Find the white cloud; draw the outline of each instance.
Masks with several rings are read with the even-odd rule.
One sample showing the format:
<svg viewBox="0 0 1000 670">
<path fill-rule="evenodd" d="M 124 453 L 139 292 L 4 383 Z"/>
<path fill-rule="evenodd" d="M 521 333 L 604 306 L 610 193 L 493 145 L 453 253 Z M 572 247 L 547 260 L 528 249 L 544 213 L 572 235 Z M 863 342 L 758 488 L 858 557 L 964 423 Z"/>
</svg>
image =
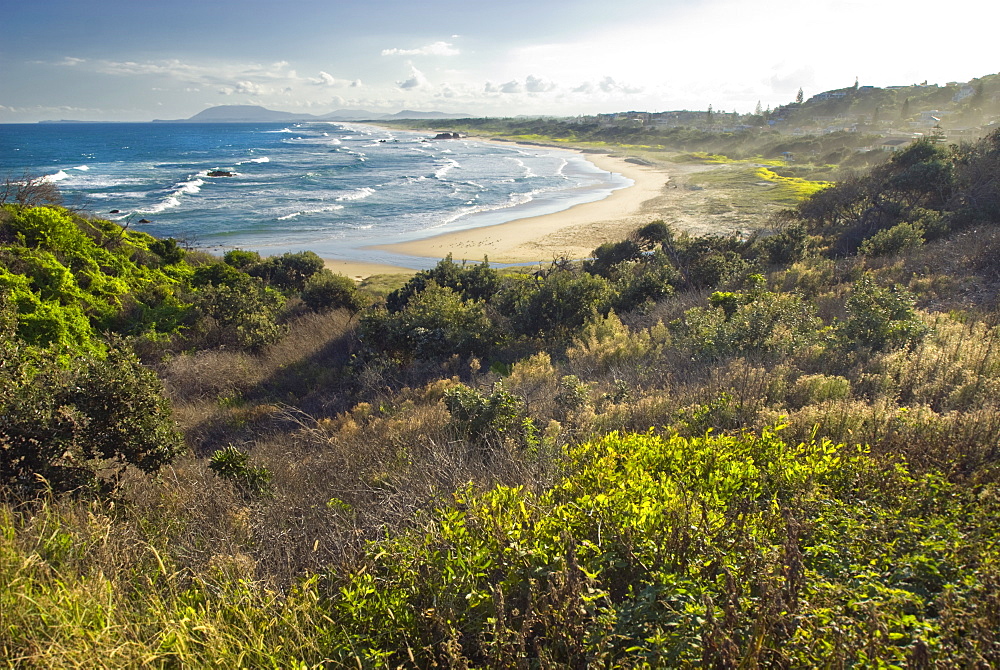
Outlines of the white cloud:
<svg viewBox="0 0 1000 670">
<path fill-rule="evenodd" d="M 380 53 L 384 56 L 455 56 L 462 53 L 449 42 L 439 41 L 422 47 L 411 49 L 403 49 L 397 48 L 385 49 Z"/>
<path fill-rule="evenodd" d="M 520 82 L 512 80 L 503 84 L 499 87 L 499 91 L 503 93 L 510 94 L 518 93 L 522 92 L 522 88 Z"/>
<path fill-rule="evenodd" d="M 262 95 L 270 92 L 270 90 L 266 87 L 247 80 L 236 82 L 235 92 L 239 94 L 256 95 Z"/>
<path fill-rule="evenodd" d="M 349 80 L 345 79 L 339 79 L 324 71 L 320 71 L 318 78 L 311 80 L 316 85 L 332 87 L 343 87 L 358 88 L 363 85 L 360 79 Z"/>
<path fill-rule="evenodd" d="M 60 64 L 66 66 L 76 66 L 87 61 L 84 59 L 66 56 Z"/>
<path fill-rule="evenodd" d="M 555 83 L 545 81 L 530 74 L 526 79 L 525 88 L 529 93 L 541 93 L 554 90 L 556 87 Z"/>
<path fill-rule="evenodd" d="M 410 67 L 410 77 L 404 80 L 395 82 L 400 89 L 407 90 L 412 90 L 426 86 L 428 82 L 424 74 L 411 64 Z"/>
<path fill-rule="evenodd" d="M 324 71 L 319 71 L 319 77 L 321 81 L 318 83 L 329 85 L 333 85 L 336 83 L 336 79 L 328 73 Z"/>
<path fill-rule="evenodd" d="M 606 75 L 598 84 L 599 88 L 604 92 L 609 93 L 616 93 L 635 94 L 643 92 L 643 88 L 629 85 L 615 81 L 612 77 Z"/>
</svg>

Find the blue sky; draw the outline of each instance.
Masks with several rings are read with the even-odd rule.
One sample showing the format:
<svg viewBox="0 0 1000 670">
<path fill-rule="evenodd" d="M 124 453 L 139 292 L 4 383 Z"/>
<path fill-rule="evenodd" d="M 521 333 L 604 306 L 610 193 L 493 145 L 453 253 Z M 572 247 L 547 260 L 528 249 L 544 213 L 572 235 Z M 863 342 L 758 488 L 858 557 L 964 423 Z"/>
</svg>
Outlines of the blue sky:
<svg viewBox="0 0 1000 670">
<path fill-rule="evenodd" d="M 0 15 L 0 122 L 31 122 L 45 119 L 134 120 L 186 118 L 207 107 L 222 104 L 257 104 L 279 110 L 324 113 L 343 108 L 387 112 L 409 109 L 500 116 L 535 114 L 570 115 L 629 110 L 705 109 L 751 111 L 758 101 L 768 107 L 792 100 L 800 86 L 807 95 L 859 82 L 876 86 L 961 81 L 1000 71 L 994 36 L 1000 4 L 966 0 L 941 3 L 928 0 L 800 0 L 786 3 L 740 0 L 510 0 L 351 1 L 189 0 L 31 0 L 10 4 Z"/>
</svg>

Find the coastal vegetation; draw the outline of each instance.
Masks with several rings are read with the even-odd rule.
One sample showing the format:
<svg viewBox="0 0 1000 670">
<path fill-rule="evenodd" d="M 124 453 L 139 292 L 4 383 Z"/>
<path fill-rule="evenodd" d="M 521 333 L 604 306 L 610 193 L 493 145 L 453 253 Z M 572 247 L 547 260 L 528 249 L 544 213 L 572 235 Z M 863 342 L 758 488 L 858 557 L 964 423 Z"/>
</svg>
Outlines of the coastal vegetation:
<svg viewBox="0 0 1000 670">
<path fill-rule="evenodd" d="M 506 270 L 448 259 L 376 293 L 329 273 L 314 253 L 262 257 L 239 249 L 219 258 L 49 204 L 9 199 L 0 212 L 0 323 L 5 335 L 0 353 L 0 650 L 10 667 L 513 667 L 990 666 L 1000 664 L 998 515 L 1000 222 L 1000 132 L 970 144 L 917 142 L 866 172 L 811 190 L 763 165 L 755 177 L 794 190 L 795 202 L 752 235 L 690 236 L 658 220 L 595 250 L 590 259 Z"/>
</svg>

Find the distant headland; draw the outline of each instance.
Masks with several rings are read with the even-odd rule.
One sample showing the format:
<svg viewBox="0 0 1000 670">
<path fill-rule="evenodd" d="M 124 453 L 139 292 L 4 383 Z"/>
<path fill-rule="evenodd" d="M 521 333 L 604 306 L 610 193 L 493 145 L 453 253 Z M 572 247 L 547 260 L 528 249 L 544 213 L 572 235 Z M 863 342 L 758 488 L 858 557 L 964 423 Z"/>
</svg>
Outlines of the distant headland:
<svg viewBox="0 0 1000 670">
<path fill-rule="evenodd" d="M 342 109 L 322 115 L 277 111 L 254 105 L 220 105 L 208 108 L 186 119 L 163 120 L 155 119 L 152 123 L 253 123 L 276 122 L 325 121 L 368 121 L 385 120 L 470 118 L 469 114 L 450 114 L 436 111 L 426 112 L 403 110 L 394 114 L 389 114 L 359 110 Z"/>
</svg>

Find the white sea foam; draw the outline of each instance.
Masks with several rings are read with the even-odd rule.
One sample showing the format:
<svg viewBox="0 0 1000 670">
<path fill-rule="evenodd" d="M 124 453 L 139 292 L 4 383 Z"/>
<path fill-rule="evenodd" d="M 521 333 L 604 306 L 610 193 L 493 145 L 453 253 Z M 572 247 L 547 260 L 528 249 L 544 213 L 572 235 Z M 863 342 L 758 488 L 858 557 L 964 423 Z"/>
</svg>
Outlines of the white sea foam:
<svg viewBox="0 0 1000 670">
<path fill-rule="evenodd" d="M 445 159 L 443 164 L 439 163 L 439 168 L 435 171 L 434 176 L 436 179 L 443 180 L 448 174 L 452 170 L 457 168 L 461 170 L 461 165 L 453 159 Z"/>
<path fill-rule="evenodd" d="M 175 194 L 167 197 L 162 201 L 150 207 L 136 210 L 136 213 L 145 214 L 156 214 L 180 205 L 180 197 Z"/>
<path fill-rule="evenodd" d="M 293 133 L 297 131 L 295 131 L 286 127 L 279 130 L 262 131 L 265 133 L 271 134 L 280 133 Z"/>
<path fill-rule="evenodd" d="M 201 186 L 205 184 L 204 180 L 197 179 L 179 184 L 178 192 L 188 194 L 196 194 L 201 191 Z"/>
<path fill-rule="evenodd" d="M 207 177 L 209 171 L 205 170 L 198 173 L 190 179 L 186 181 L 176 183 L 170 193 L 160 202 L 147 208 L 137 209 L 135 213 L 156 214 L 180 206 L 182 195 L 196 195 L 201 191 L 201 187 L 205 185 L 203 177 Z"/>
<path fill-rule="evenodd" d="M 57 173 L 49 175 L 43 176 L 40 181 L 47 183 L 53 183 L 61 181 L 71 177 L 63 170 L 59 170 Z"/>
<path fill-rule="evenodd" d="M 82 166 L 77 166 L 73 168 L 72 169 L 80 171 L 89 171 L 90 167 L 86 165 L 80 165 Z"/>
<path fill-rule="evenodd" d="M 507 157 L 508 159 L 513 161 L 521 167 L 525 171 L 521 178 L 532 178 L 537 176 L 535 172 L 528 166 L 526 165 L 524 161 L 518 158 L 512 157 Z"/>
<path fill-rule="evenodd" d="M 447 217 L 432 228 L 446 226 L 461 218 L 471 215 L 500 210 L 522 205 L 532 201 L 536 192 L 535 191 L 524 193 L 510 193 L 506 202 L 493 205 L 484 205 L 465 208 Z"/>
<path fill-rule="evenodd" d="M 335 200 L 339 202 L 360 200 L 371 196 L 376 192 L 374 189 L 367 187 L 363 187 L 351 192 L 338 196 Z"/>
<path fill-rule="evenodd" d="M 303 215 L 323 213 L 327 213 L 344 209 L 344 205 L 327 205 L 313 208 L 308 208 L 285 215 L 276 218 L 279 221 L 284 221 L 293 219 Z"/>
<path fill-rule="evenodd" d="M 237 162 L 236 165 L 241 165 L 251 163 L 258 163 L 256 164 L 266 163 L 270 162 L 270 158 L 265 156 L 244 161 Z"/>
</svg>

